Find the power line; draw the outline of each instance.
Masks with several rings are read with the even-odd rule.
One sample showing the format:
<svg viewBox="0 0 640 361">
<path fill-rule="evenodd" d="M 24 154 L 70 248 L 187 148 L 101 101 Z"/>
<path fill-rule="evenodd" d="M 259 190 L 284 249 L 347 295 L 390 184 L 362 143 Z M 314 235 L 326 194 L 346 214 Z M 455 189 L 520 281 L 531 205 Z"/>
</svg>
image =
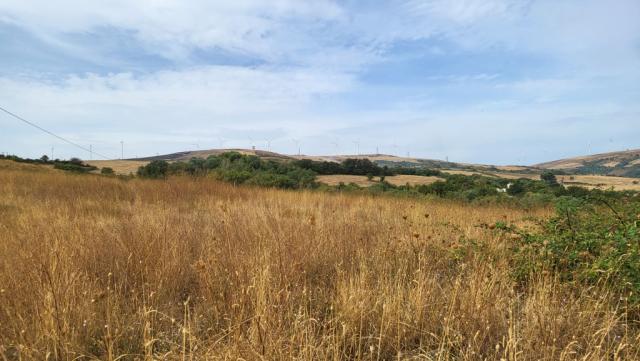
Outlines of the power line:
<svg viewBox="0 0 640 361">
<path fill-rule="evenodd" d="M 91 154 L 95 154 L 107 160 L 112 159 L 111 157 L 108 157 L 96 152 L 91 149 L 82 146 L 78 144 L 60 136 L 48 130 L 41 127 L 36 124 L 25 119 L 14 113 L 13 113 L 2 107 L 0 107 L 0 110 L 13 117 L 23 122 L 44 132 L 67 143 L 68 143 Z"/>
</svg>

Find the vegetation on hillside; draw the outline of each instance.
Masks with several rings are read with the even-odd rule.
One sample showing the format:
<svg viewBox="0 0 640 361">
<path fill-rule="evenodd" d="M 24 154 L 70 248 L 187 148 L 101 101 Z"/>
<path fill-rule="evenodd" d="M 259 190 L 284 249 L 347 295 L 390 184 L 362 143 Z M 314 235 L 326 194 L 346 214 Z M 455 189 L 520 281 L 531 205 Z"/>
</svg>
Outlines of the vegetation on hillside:
<svg viewBox="0 0 640 361">
<path fill-rule="evenodd" d="M 563 281 L 578 285 L 583 284 L 594 285 L 605 284 L 618 296 L 640 322 L 640 196 L 636 195 L 621 197 L 617 199 L 591 195 L 582 199 L 563 197 L 556 202 L 556 215 L 544 223 L 541 232 L 532 233 L 506 227 L 505 229 L 522 237 L 514 250 L 516 254 L 514 266 L 518 277 L 522 280 L 535 273 L 550 272 Z"/>
<path fill-rule="evenodd" d="M 4 155 L 0 154 L 0 159 L 10 160 L 15 162 L 32 164 L 51 165 L 56 169 L 81 173 L 87 173 L 92 171 L 97 170 L 97 167 L 86 164 L 78 158 L 72 158 L 68 160 L 63 160 L 57 159 L 53 160 L 49 159 L 49 157 L 45 155 L 38 159 L 34 159 L 24 158 L 13 155 Z"/>
<path fill-rule="evenodd" d="M 588 189 L 574 186 L 566 187 L 560 185 L 553 172 L 544 172 L 539 181 L 524 178 L 515 180 L 479 175 L 470 175 L 450 174 L 434 169 L 403 167 L 380 167 L 366 159 L 346 159 L 342 163 L 313 161 L 308 159 L 290 162 L 267 161 L 253 155 L 245 155 L 235 152 L 228 152 L 215 156 L 210 156 L 206 159 L 194 158 L 187 162 L 169 162 L 157 160 L 139 168 L 138 175 L 147 178 L 166 178 L 172 175 L 210 176 L 236 184 L 244 184 L 291 189 L 303 189 L 318 188 L 330 191 L 344 191 L 374 194 L 386 194 L 407 197 L 437 197 L 469 201 L 489 201 L 517 203 L 523 205 L 533 206 L 552 202 L 559 197 L 566 196 L 581 198 L 596 194 L 614 196 L 617 192 Z M 315 176 L 326 174 L 366 175 L 371 181 L 375 175 L 379 181 L 373 186 L 363 187 L 353 184 L 341 184 L 334 187 L 318 184 Z M 442 180 L 427 185 L 394 185 L 384 181 L 385 177 L 399 174 L 429 176 L 439 176 Z"/>
</svg>

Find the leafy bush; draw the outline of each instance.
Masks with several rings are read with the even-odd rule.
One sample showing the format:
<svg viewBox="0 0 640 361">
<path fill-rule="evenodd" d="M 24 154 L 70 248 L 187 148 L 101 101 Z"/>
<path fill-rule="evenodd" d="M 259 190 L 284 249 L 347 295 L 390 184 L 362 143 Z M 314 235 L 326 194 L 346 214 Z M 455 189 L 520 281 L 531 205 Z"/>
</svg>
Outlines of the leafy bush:
<svg viewBox="0 0 640 361">
<path fill-rule="evenodd" d="M 66 171 L 69 171 L 81 173 L 87 173 L 94 170 L 98 169 L 97 167 L 85 164 L 77 158 L 73 158 L 69 161 L 54 161 L 54 168 Z"/>
<path fill-rule="evenodd" d="M 556 208 L 556 215 L 546 223 L 540 233 L 521 233 L 521 238 L 516 245 L 516 275 L 523 281 L 531 272 L 552 271 L 562 280 L 570 282 L 582 282 L 588 284 L 606 283 L 624 297 L 628 297 L 633 304 L 640 307 L 640 200 L 636 196 L 622 199 L 614 199 L 603 197 L 593 197 L 589 199 L 581 199 L 570 197 L 563 197 L 558 200 Z"/>
<path fill-rule="evenodd" d="M 546 185 L 553 186 L 558 186 L 559 184 L 556 177 L 554 173 L 550 171 L 544 171 L 540 176 L 541 180 L 548 184 Z"/>
<path fill-rule="evenodd" d="M 239 184 L 243 183 L 252 177 L 252 173 L 246 170 L 231 169 L 231 170 L 222 171 L 218 173 L 219 178 L 225 181 L 230 182 L 235 184 Z"/>
<path fill-rule="evenodd" d="M 166 161 L 160 160 L 156 160 L 151 162 L 145 166 L 138 167 L 137 175 L 144 178 L 166 178 L 168 173 L 169 165 Z"/>
<path fill-rule="evenodd" d="M 114 170 L 112 168 L 108 167 L 103 167 L 101 170 L 101 174 L 106 175 L 112 175 L 114 174 Z"/>
<path fill-rule="evenodd" d="M 381 175 L 385 174 L 385 168 L 380 167 L 368 159 L 353 159 L 349 158 L 340 163 L 332 162 L 320 162 L 307 159 L 298 160 L 294 162 L 294 165 L 300 168 L 313 171 L 318 174 L 328 175 L 333 174 L 364 175 L 370 174 L 375 175 Z"/>
</svg>

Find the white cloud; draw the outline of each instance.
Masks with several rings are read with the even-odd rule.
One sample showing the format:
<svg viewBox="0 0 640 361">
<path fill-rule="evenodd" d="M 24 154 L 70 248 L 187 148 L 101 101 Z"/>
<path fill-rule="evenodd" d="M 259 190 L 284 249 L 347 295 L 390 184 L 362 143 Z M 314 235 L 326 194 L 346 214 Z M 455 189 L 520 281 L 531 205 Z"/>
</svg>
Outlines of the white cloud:
<svg viewBox="0 0 640 361">
<path fill-rule="evenodd" d="M 96 110 L 103 111 L 105 107 L 132 109 L 150 113 L 145 122 L 151 124 L 163 120 L 163 116 L 152 112 L 173 109 L 177 113 L 197 110 L 209 113 L 209 119 L 231 117 L 236 119 L 267 116 L 285 111 L 289 112 L 303 109 L 315 98 L 347 91 L 352 87 L 353 79 L 351 75 L 333 72 L 304 69 L 283 69 L 264 67 L 249 68 L 228 66 L 208 66 L 179 71 L 164 71 L 140 76 L 124 73 L 103 76 L 92 74 L 80 76 L 74 75 L 54 83 L 31 79 L 0 79 L 0 97 L 26 113 L 33 109 L 55 109 L 61 112 L 84 109 L 81 113 L 92 116 L 85 118 L 89 123 L 92 119 L 101 118 Z M 60 113 L 59 118 L 65 117 Z M 40 105 L 34 108 L 35 103 Z"/>
<path fill-rule="evenodd" d="M 283 22 L 295 20 L 301 23 L 335 19 L 341 16 L 341 8 L 328 1 L 305 2 L 293 0 L 261 1 L 257 0 L 219 1 L 196 0 L 190 1 L 168 0 L 146 0 L 136 1 L 120 0 L 91 2 L 76 0 L 62 0 L 54 2 L 44 0 L 36 1 L 7 0 L 0 3 L 0 19 L 28 29 L 47 38 L 51 38 L 56 34 L 83 33 L 99 31 L 111 28 L 130 32 L 140 41 L 170 57 L 183 57 L 194 48 L 216 47 L 268 57 L 277 56 L 278 49 L 288 44 L 277 44 L 272 41 L 279 33 L 289 31 L 283 28 Z"/>
<path fill-rule="evenodd" d="M 282 151 L 292 151 L 291 137 L 304 138 L 309 152 L 328 153 L 326 137 L 342 137 L 345 144 L 361 136 L 363 148 L 394 141 L 424 156 L 450 156 L 469 161 L 500 161 L 509 157 L 490 145 L 497 140 L 506 148 L 524 147 L 523 133 L 530 139 L 527 146 L 532 150 L 539 139 L 559 140 L 554 131 L 569 135 L 578 128 L 558 125 L 564 119 L 580 119 L 591 124 L 593 134 L 608 132 L 605 127 L 593 126 L 595 120 L 604 119 L 630 130 L 640 111 L 628 100 L 638 95 L 640 27 L 640 2 L 633 0 L 600 1 L 596 0 L 536 1 L 494 0 L 397 0 L 381 2 L 352 2 L 281 0 L 270 1 L 142 0 L 83 1 L 7 0 L 0 2 L 0 21 L 24 29 L 74 59 L 82 59 L 118 69 L 107 75 L 77 73 L 72 68 L 51 76 L 36 75 L 0 77 L 0 99 L 21 115 L 78 139 L 104 140 L 115 144 L 124 134 L 140 143 L 138 153 L 179 150 L 195 138 L 229 134 L 229 145 L 247 146 L 247 133 L 278 137 L 273 146 Z M 164 70 L 129 71 L 118 49 L 101 50 L 102 44 L 76 41 L 78 36 L 122 34 L 139 55 L 158 54 L 171 60 Z M 393 47 L 404 42 L 424 44 L 422 58 L 440 58 L 432 72 L 420 74 L 427 84 L 401 83 L 415 74 L 402 68 L 403 54 Z M 501 61 L 500 56 L 513 55 L 517 63 L 504 66 L 519 70 L 517 77 L 491 67 L 450 71 L 445 63 L 480 53 L 484 62 Z M 255 57 L 257 66 L 220 66 L 192 59 L 198 51 L 231 53 L 232 60 Z M 402 64 L 388 74 L 390 85 L 368 84 L 366 77 L 375 78 L 374 66 L 391 60 Z M 19 149 L 22 145 L 10 135 L 21 131 L 12 126 L 12 132 L 1 132 L 0 141 Z M 146 138 L 160 142 L 152 145 Z"/>
</svg>

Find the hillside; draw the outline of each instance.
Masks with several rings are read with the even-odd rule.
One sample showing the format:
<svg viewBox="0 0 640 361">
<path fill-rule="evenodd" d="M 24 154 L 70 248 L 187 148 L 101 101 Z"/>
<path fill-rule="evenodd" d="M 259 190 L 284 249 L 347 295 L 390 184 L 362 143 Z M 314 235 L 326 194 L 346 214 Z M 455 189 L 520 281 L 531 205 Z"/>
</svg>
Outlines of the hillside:
<svg viewBox="0 0 640 361">
<path fill-rule="evenodd" d="M 251 154 L 256 155 L 263 159 L 281 161 L 301 159 L 310 159 L 316 161 L 341 162 L 347 159 L 368 159 L 381 166 L 398 167 L 419 167 L 458 170 L 464 170 L 480 172 L 513 172 L 535 174 L 540 173 L 540 170 L 533 167 L 523 166 L 498 166 L 478 164 L 462 163 L 450 162 L 442 160 L 419 158 L 406 157 L 384 154 L 334 155 L 288 155 L 262 150 L 256 150 L 232 148 L 230 149 L 215 149 L 179 152 L 163 155 L 139 158 L 129 159 L 129 161 L 142 161 L 146 162 L 156 160 L 176 161 L 181 160 L 188 160 L 194 157 L 206 158 L 210 155 L 218 155 L 225 152 L 235 151 L 244 154 Z"/>
<path fill-rule="evenodd" d="M 640 177 L 640 149 L 597 154 L 564 159 L 537 164 L 535 167 L 546 169 L 561 170 L 569 174 L 585 174 L 608 175 L 630 177 Z"/>
</svg>

